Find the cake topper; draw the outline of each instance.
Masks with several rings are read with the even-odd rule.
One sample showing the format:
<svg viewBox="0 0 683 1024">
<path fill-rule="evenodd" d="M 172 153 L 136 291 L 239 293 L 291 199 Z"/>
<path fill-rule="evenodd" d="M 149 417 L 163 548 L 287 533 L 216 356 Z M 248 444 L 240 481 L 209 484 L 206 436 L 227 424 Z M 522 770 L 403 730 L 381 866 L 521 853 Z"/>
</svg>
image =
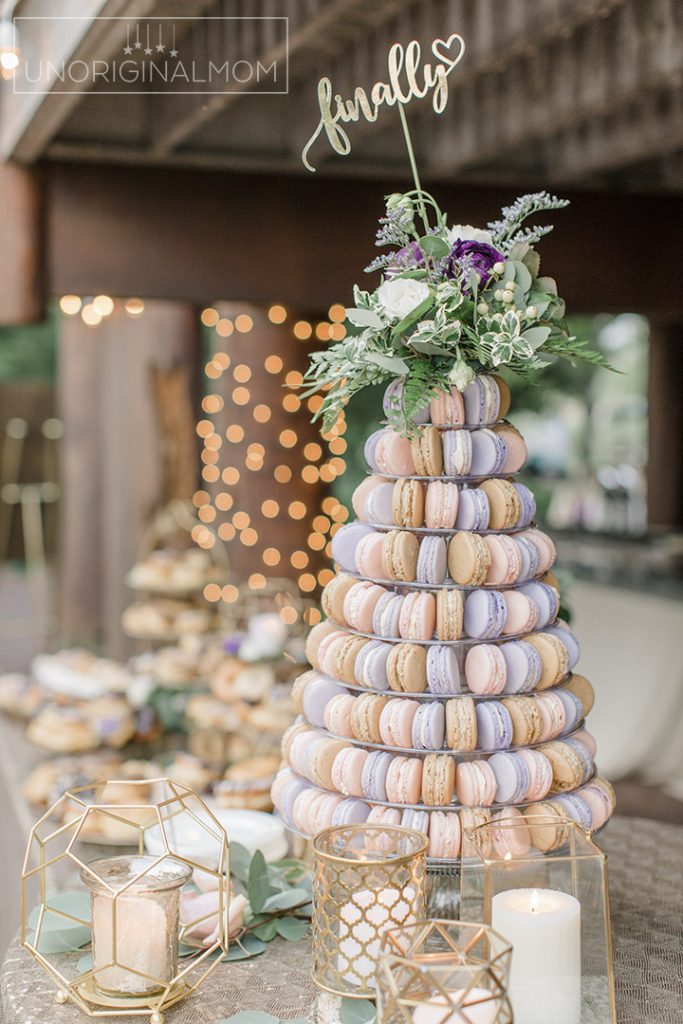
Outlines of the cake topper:
<svg viewBox="0 0 683 1024">
<path fill-rule="evenodd" d="M 436 58 L 436 63 L 428 61 L 421 64 L 422 51 L 419 41 L 413 40 L 405 46 L 396 42 L 390 48 L 387 61 L 388 81 L 376 81 L 368 93 L 362 86 L 355 87 L 352 99 L 345 99 L 339 94 L 334 93 L 330 77 L 321 78 L 318 85 L 318 98 L 320 117 L 318 125 L 302 151 L 302 161 L 307 169 L 314 172 L 315 168 L 308 159 L 309 151 L 323 131 L 334 151 L 342 156 L 351 152 L 351 140 L 343 125 L 364 119 L 372 124 L 376 121 L 383 106 L 398 106 L 414 173 L 414 161 L 406 123 L 404 107 L 414 99 L 421 99 L 431 94 L 433 110 L 437 113 L 444 112 L 448 99 L 448 77 L 461 60 L 465 51 L 464 39 L 457 32 L 444 39 L 434 39 L 431 44 L 431 55 Z"/>
</svg>

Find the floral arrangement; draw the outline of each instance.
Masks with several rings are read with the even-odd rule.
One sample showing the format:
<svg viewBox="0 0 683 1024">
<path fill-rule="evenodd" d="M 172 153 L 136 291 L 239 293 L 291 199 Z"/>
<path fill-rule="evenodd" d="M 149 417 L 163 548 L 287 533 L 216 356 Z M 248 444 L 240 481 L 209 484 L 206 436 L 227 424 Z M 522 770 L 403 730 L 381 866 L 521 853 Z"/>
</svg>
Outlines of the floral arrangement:
<svg viewBox="0 0 683 1024">
<path fill-rule="evenodd" d="M 324 399 L 314 418 L 323 417 L 323 430 L 329 430 L 350 398 L 363 388 L 397 378 L 401 381 L 400 399 L 389 413 L 394 428 L 409 432 L 414 414 L 427 405 L 435 393 L 455 387 L 462 391 L 478 372 L 504 367 L 525 377 L 559 357 L 607 366 L 603 356 L 587 347 L 588 343 L 569 334 L 565 319 L 565 305 L 552 278 L 540 276 L 540 257 L 534 247 L 552 226 L 522 226 L 526 219 L 541 212 L 564 208 L 569 202 L 540 191 L 519 198 L 484 229 L 463 225 L 450 226 L 431 194 L 420 189 L 388 197 L 375 244 L 392 249 L 376 258 L 365 271 L 382 270 L 382 281 L 373 293 L 354 287 L 355 307 L 345 310 L 351 330 L 344 340 L 314 354 L 304 379 L 305 397 L 322 390 Z"/>
</svg>

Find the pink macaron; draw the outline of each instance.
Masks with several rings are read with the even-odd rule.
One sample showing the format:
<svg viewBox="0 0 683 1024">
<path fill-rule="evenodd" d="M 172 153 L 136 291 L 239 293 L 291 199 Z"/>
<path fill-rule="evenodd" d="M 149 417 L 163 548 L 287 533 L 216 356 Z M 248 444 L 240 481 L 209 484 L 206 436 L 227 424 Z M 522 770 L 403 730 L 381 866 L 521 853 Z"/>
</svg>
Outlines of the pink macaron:
<svg viewBox="0 0 683 1024">
<path fill-rule="evenodd" d="M 388 746 L 403 748 L 412 748 L 412 730 L 414 717 L 419 707 L 419 702 L 410 699 L 396 698 L 387 701 L 380 716 L 379 727 L 383 743 Z"/>
<path fill-rule="evenodd" d="M 464 668 L 467 685 L 471 692 L 480 695 L 498 694 L 504 692 L 507 679 L 507 664 L 500 647 L 493 644 L 479 644 L 470 648 L 466 655 Z"/>
<path fill-rule="evenodd" d="M 488 548 L 490 557 L 490 563 L 486 579 L 488 585 L 508 585 L 514 583 L 518 578 L 521 568 L 521 557 L 517 546 L 512 538 L 503 534 L 492 534 L 484 536 L 484 540 Z"/>
<path fill-rule="evenodd" d="M 383 578 L 382 553 L 384 538 L 385 534 L 373 532 L 363 537 L 359 542 L 355 550 L 355 566 L 358 573 L 372 579 Z"/>
<path fill-rule="evenodd" d="M 369 752 L 359 747 L 345 747 L 338 752 L 333 762 L 331 776 L 333 785 L 338 791 L 346 796 L 363 797 L 362 783 L 362 771 Z"/>
<path fill-rule="evenodd" d="M 324 636 L 316 652 L 316 662 L 311 661 L 312 664 L 321 671 L 327 672 L 326 665 L 330 663 L 328 658 L 330 649 L 339 639 L 349 635 L 343 630 L 336 629 Z"/>
<path fill-rule="evenodd" d="M 509 425 L 503 425 L 496 428 L 496 432 L 502 437 L 507 446 L 507 458 L 503 469 L 503 473 L 510 474 L 518 472 L 525 464 L 527 457 L 527 449 L 526 444 L 521 434 L 513 427 Z"/>
<path fill-rule="evenodd" d="M 429 857 L 443 859 L 454 859 L 459 856 L 461 845 L 461 825 L 459 815 L 455 812 L 432 811 L 429 816 Z"/>
<path fill-rule="evenodd" d="M 324 725 L 332 735 L 347 738 L 353 738 L 353 731 L 351 725 L 351 717 L 355 699 L 350 693 L 340 693 L 333 697 L 326 705 L 324 711 Z"/>
<path fill-rule="evenodd" d="M 508 636 L 531 632 L 537 624 L 539 612 L 538 607 L 530 597 L 518 590 L 503 591 L 503 597 L 506 607 L 506 619 L 502 634 Z"/>
<path fill-rule="evenodd" d="M 403 804 L 416 804 L 420 798 L 422 781 L 422 761 L 413 757 L 395 756 L 387 772 L 386 789 L 389 802 Z"/>
<path fill-rule="evenodd" d="M 552 785 L 553 777 L 552 767 L 548 758 L 541 752 L 533 748 L 520 748 L 517 752 L 518 757 L 523 761 L 527 768 L 529 776 L 529 782 L 526 794 L 524 798 L 526 802 L 535 802 L 543 800 L 549 792 Z"/>
<path fill-rule="evenodd" d="M 464 806 L 471 807 L 489 806 L 493 804 L 496 795 L 497 785 L 496 776 L 487 761 L 481 760 L 458 763 L 456 771 L 456 791 L 459 802 Z"/>
<path fill-rule="evenodd" d="M 521 812 L 514 808 L 509 808 L 496 812 L 492 815 L 490 831 L 493 849 L 499 858 L 504 859 L 524 856 L 531 849 L 531 836 L 530 831 Z"/>
<path fill-rule="evenodd" d="M 375 452 L 375 459 L 380 471 L 391 475 L 402 476 L 415 475 L 415 468 L 410 441 L 387 427 L 382 433 L 378 440 Z"/>
<path fill-rule="evenodd" d="M 436 623 L 436 600 L 432 593 L 414 591 L 407 594 L 404 598 L 399 619 L 399 631 L 402 638 L 410 640 L 429 640 L 433 639 Z"/>
<path fill-rule="evenodd" d="M 345 595 L 343 606 L 344 619 L 350 627 L 364 633 L 371 633 L 374 610 L 379 600 L 385 593 L 384 588 L 371 582 L 361 581 L 352 586 Z"/>
<path fill-rule="evenodd" d="M 429 408 L 430 412 L 430 419 L 433 424 L 444 425 L 461 425 L 465 423 L 465 410 L 463 397 L 461 393 L 456 387 L 452 387 L 450 392 L 438 392 L 430 402 Z"/>
<path fill-rule="evenodd" d="M 425 525 L 431 529 L 452 529 L 455 525 L 459 504 L 459 489 L 455 483 L 435 480 L 429 484 L 426 491 L 425 506 Z"/>
<path fill-rule="evenodd" d="M 367 819 L 367 824 L 380 824 L 394 826 L 399 826 L 401 823 L 401 811 L 396 808 L 377 805 L 371 809 Z"/>
<path fill-rule="evenodd" d="M 565 707 L 561 699 L 556 693 L 547 693 L 535 694 L 533 697 L 540 712 L 543 724 L 540 739 L 544 741 L 555 739 L 563 733 L 566 725 L 566 714 Z"/>
</svg>

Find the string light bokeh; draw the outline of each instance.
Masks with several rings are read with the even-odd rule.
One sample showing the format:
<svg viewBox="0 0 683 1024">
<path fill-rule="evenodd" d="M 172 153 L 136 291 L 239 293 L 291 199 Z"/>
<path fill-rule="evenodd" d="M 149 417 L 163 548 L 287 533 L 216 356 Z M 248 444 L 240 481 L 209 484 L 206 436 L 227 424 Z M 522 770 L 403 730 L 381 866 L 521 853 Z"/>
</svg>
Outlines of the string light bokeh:
<svg viewBox="0 0 683 1024">
<path fill-rule="evenodd" d="M 212 355 L 204 367 L 208 388 L 202 400 L 203 417 L 196 425 L 202 444 L 202 487 L 192 496 L 200 520 L 192 535 L 198 546 L 209 550 L 219 538 L 237 552 L 236 544 L 248 552 L 247 586 L 253 590 L 265 589 L 268 578 L 288 576 L 295 579 L 303 596 L 313 599 L 334 574 L 328 564 L 332 537 L 350 516 L 345 506 L 325 491 L 345 469 L 346 423 L 343 414 L 329 432 L 321 436 L 309 420 L 323 400 L 318 394 L 302 401 L 298 392 L 310 349 L 326 340 L 341 340 L 345 335 L 343 305 L 330 306 L 327 320 L 314 321 L 298 318 L 279 303 L 271 305 L 266 316 L 241 312 L 226 315 L 224 303 L 218 303 L 201 311 L 201 324 L 212 332 Z M 222 588 L 212 585 L 205 593 L 206 600 L 232 603 L 238 599 L 238 589 L 231 585 Z M 256 326 L 258 335 L 249 346 L 239 344 L 239 336 L 252 334 Z M 311 624 L 321 617 L 316 608 L 306 614 Z M 275 334 L 273 327 L 287 332 Z M 298 543 L 287 543 L 295 535 Z"/>
</svg>

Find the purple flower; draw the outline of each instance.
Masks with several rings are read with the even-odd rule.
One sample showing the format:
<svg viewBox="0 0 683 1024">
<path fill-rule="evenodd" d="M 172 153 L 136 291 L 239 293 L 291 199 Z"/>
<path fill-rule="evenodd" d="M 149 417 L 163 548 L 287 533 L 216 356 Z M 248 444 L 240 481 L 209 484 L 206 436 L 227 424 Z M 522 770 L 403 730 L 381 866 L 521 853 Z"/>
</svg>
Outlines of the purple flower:
<svg viewBox="0 0 683 1024">
<path fill-rule="evenodd" d="M 417 241 L 411 241 L 409 244 L 387 257 L 392 262 L 387 264 L 386 268 L 388 276 L 392 276 L 405 270 L 416 269 L 420 269 L 425 267 L 425 256 Z"/>
<path fill-rule="evenodd" d="M 485 286 L 491 276 L 492 268 L 496 262 L 505 262 L 505 257 L 490 244 L 471 240 L 457 240 L 452 247 L 449 255 L 446 274 L 450 279 L 462 276 L 464 272 L 475 271 L 479 276 L 481 285 Z"/>
</svg>

